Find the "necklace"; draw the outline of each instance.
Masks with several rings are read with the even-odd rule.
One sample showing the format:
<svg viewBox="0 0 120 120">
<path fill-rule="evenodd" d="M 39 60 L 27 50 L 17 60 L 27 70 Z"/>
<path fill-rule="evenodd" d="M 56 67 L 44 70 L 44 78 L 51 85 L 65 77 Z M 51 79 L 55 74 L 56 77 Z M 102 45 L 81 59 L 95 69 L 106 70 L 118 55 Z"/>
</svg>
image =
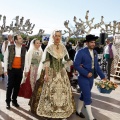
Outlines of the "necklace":
<svg viewBox="0 0 120 120">
<path fill-rule="evenodd" d="M 59 44 L 55 44 L 55 42 L 54 45 L 56 45 L 56 49 L 58 50 L 59 48 Z"/>
<path fill-rule="evenodd" d="M 59 50 L 59 42 L 57 45 L 54 41 L 54 45 L 55 45 L 57 50 Z"/>
<path fill-rule="evenodd" d="M 55 46 L 57 46 L 56 49 L 58 50 L 59 49 L 59 45 L 59 44 Z"/>
</svg>

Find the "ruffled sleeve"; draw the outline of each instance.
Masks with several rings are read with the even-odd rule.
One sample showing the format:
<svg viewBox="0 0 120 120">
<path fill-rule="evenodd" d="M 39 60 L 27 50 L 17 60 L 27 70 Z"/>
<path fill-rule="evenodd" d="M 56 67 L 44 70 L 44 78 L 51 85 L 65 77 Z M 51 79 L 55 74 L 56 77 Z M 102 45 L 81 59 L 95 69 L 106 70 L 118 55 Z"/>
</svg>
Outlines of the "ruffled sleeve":
<svg viewBox="0 0 120 120">
<path fill-rule="evenodd" d="M 64 61 L 70 61 L 71 59 L 67 56 L 69 55 L 65 55 L 64 59 L 66 60 Z"/>
<path fill-rule="evenodd" d="M 73 65 L 73 62 L 68 56 L 67 54 L 64 58 L 64 65 L 67 71 L 70 72 L 70 66 Z"/>
</svg>

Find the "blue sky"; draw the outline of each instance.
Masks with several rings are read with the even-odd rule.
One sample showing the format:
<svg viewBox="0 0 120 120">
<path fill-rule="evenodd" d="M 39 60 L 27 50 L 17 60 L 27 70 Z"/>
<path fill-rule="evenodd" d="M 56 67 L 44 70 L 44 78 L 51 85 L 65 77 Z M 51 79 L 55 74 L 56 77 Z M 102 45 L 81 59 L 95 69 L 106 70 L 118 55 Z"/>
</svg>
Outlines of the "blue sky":
<svg viewBox="0 0 120 120">
<path fill-rule="evenodd" d="M 101 16 L 104 16 L 104 21 L 107 23 L 114 20 L 120 21 L 120 14 L 119 16 L 120 8 L 120 0 L 0 0 L 0 14 L 8 16 L 7 17 L 7 24 L 10 24 L 13 18 L 18 15 L 19 15 L 21 19 L 22 15 L 25 19 L 30 19 L 31 22 L 35 24 L 34 34 L 38 32 L 39 29 L 44 29 L 45 31 L 45 33 L 51 33 L 51 31 L 57 28 L 58 29 L 62 29 L 62 30 L 66 29 L 64 26 L 64 22 L 65 20 L 69 20 L 70 22 L 70 27 L 74 27 L 73 17 L 75 16 L 79 19 L 80 18 L 83 20 L 85 20 L 85 15 L 87 10 L 89 10 L 89 18 L 95 18 L 94 23 L 96 23 L 100 21 Z M 99 32 L 96 30 L 94 30 L 94 34 L 96 34 Z"/>
</svg>

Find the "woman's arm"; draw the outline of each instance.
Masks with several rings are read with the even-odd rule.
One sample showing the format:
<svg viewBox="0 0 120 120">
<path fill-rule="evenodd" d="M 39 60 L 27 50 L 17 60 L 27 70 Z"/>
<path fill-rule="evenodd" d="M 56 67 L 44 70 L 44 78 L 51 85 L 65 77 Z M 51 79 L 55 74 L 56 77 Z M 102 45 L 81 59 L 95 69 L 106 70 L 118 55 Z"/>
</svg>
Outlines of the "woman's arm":
<svg viewBox="0 0 120 120">
<path fill-rule="evenodd" d="M 49 80 L 49 72 L 50 60 L 50 55 L 47 51 L 46 56 L 46 58 L 44 62 L 43 61 L 45 71 L 45 75 L 44 78 L 46 82 Z"/>
</svg>

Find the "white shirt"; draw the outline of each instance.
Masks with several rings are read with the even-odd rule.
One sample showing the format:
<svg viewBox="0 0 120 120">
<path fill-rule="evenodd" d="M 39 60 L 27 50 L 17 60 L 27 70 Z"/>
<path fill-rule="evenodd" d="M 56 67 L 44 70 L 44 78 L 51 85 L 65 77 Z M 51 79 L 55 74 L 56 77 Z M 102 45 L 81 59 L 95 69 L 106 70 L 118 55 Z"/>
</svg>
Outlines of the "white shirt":
<svg viewBox="0 0 120 120">
<path fill-rule="evenodd" d="M 109 54 L 109 45 L 106 45 L 104 49 L 104 54 Z"/>
<path fill-rule="evenodd" d="M 94 54 L 93 50 L 91 50 L 89 49 L 90 54 L 92 58 L 92 69 L 94 69 Z"/>
<path fill-rule="evenodd" d="M 8 47 L 7 47 L 5 52 L 4 55 L 4 72 L 7 72 L 8 66 L 8 55 L 9 57 Z M 15 57 L 21 57 L 21 51 L 22 45 L 21 47 L 17 47 L 15 44 Z"/>
<path fill-rule="evenodd" d="M 15 50 L 15 57 L 21 57 L 21 47 L 17 47 L 16 45 Z"/>
</svg>

